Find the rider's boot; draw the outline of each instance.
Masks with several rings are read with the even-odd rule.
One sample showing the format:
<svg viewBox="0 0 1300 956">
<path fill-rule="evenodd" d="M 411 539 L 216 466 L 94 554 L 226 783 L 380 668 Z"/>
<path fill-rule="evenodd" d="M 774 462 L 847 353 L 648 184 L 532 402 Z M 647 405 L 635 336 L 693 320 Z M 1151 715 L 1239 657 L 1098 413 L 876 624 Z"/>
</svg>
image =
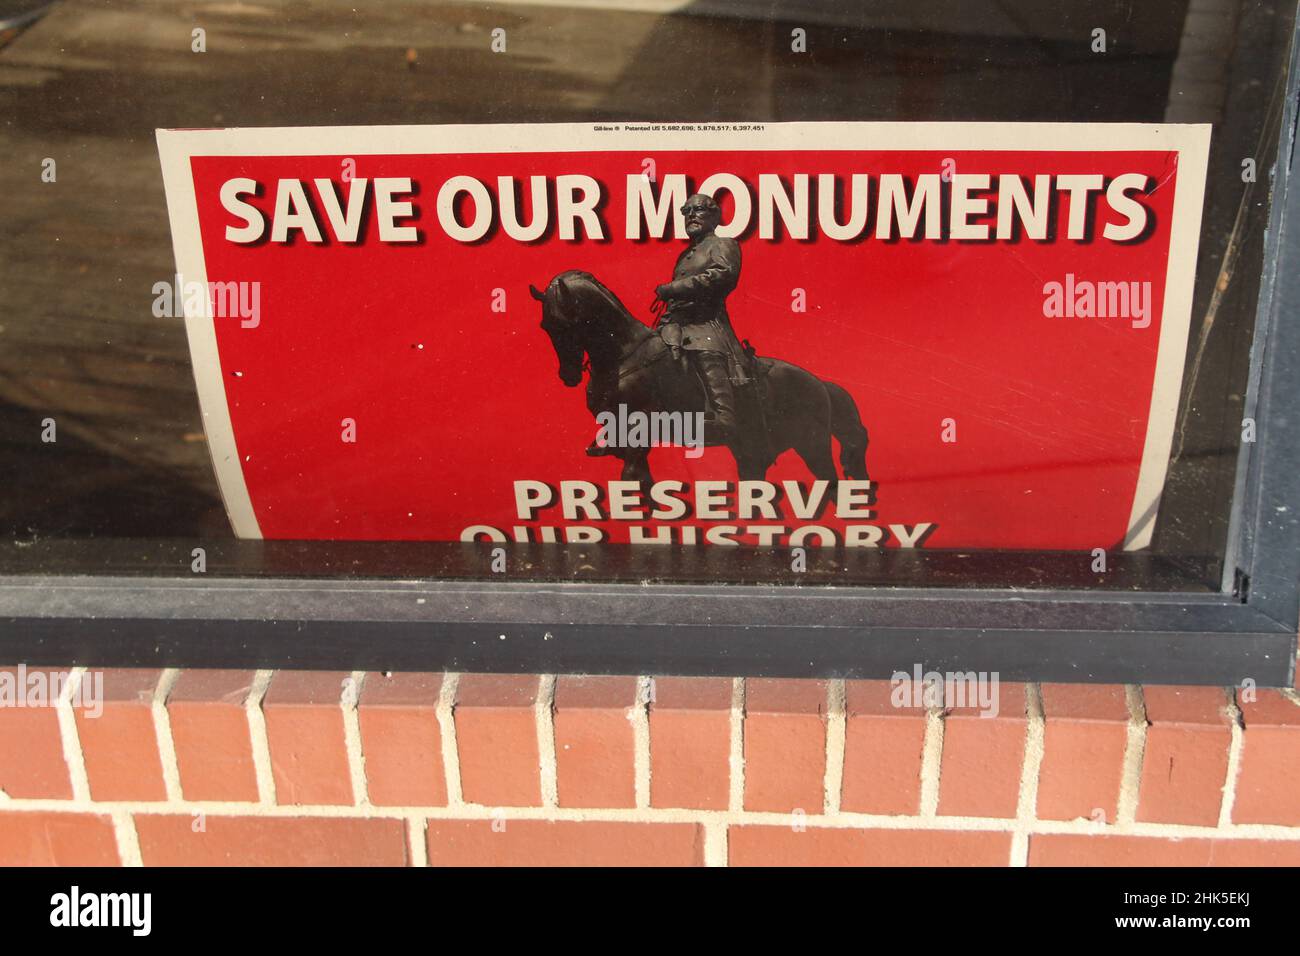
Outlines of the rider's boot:
<svg viewBox="0 0 1300 956">
<path fill-rule="evenodd" d="M 706 393 L 706 406 L 712 410 L 711 417 L 706 411 L 705 422 L 707 439 L 722 444 L 732 437 L 737 426 L 734 395 L 726 356 L 719 352 L 711 351 L 694 352 Z"/>
</svg>

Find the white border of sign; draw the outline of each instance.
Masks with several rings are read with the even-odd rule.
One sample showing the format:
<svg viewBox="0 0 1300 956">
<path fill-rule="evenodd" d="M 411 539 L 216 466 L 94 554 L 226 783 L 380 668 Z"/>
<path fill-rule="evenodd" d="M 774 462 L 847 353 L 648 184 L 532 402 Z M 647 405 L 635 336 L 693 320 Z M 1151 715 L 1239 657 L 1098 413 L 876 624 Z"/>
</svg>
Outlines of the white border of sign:
<svg viewBox="0 0 1300 956">
<path fill-rule="evenodd" d="M 1101 152 L 1162 149 L 1178 154 L 1178 173 L 1172 218 L 1163 312 L 1147 433 L 1123 549 L 1137 551 L 1149 545 L 1168 468 L 1186 355 L 1211 129 L 1210 124 L 900 123 L 752 123 L 663 124 L 637 123 L 191 129 L 156 131 L 178 275 L 208 287 L 190 159 L 197 156 L 338 156 L 459 153 L 586 152 L 625 150 L 827 150 L 887 152 L 906 150 Z M 228 407 L 213 321 L 192 311 L 187 300 L 185 320 L 203 420 L 220 490 L 235 534 L 241 538 L 262 538 L 244 479 Z"/>
</svg>

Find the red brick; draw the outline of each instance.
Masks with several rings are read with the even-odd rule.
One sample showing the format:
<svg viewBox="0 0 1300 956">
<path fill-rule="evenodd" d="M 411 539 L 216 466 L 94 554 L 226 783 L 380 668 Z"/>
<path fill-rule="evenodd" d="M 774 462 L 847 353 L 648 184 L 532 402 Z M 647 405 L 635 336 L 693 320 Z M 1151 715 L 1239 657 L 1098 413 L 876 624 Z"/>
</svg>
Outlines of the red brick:
<svg viewBox="0 0 1300 956">
<path fill-rule="evenodd" d="M 152 714 L 152 700 L 163 671 L 142 669 L 111 669 L 103 671 L 103 703 L 101 716 L 93 717 L 94 709 L 82 707 L 73 708 L 92 798 L 99 801 L 124 800 L 157 801 L 166 799 L 158 740 Z M 98 674 L 92 669 L 83 674 L 83 681 L 94 681 Z"/>
<path fill-rule="evenodd" d="M 0 812 L 0 866 L 120 866 L 113 825 L 109 817 L 89 814 L 54 812 Z"/>
<path fill-rule="evenodd" d="M 824 808 L 827 686 L 824 681 L 798 680 L 750 679 L 746 681 L 746 712 L 744 728 L 744 806 L 747 810 L 789 812 L 798 809 L 809 815 L 822 813 Z"/>
<path fill-rule="evenodd" d="M 429 820 L 427 832 L 428 860 L 432 866 L 593 866 L 615 867 L 702 866 L 704 833 L 699 825 L 588 821 L 494 820 Z"/>
<path fill-rule="evenodd" d="M 443 679 L 440 673 L 396 673 L 389 676 L 371 672 L 363 684 L 358 713 L 369 798 L 372 804 L 384 806 L 441 806 L 447 803 L 440 730 L 436 710 Z"/>
<path fill-rule="evenodd" d="M 1231 734 L 1225 707 L 1226 699 L 1222 689 L 1210 687 L 1148 687 L 1144 689 L 1148 723 L 1137 811 L 1138 821 L 1208 825 L 1217 824 L 1225 781 Z"/>
<path fill-rule="evenodd" d="M 1178 867 L 1205 866 L 1237 867 L 1242 866 L 1300 866 L 1300 841 L 1231 840 L 1193 838 L 1187 839 L 1102 835 L 1035 834 L 1030 837 L 1028 863 L 1032 866 Z"/>
<path fill-rule="evenodd" d="M 558 803 L 565 807 L 635 807 L 634 730 L 629 716 L 637 703 L 637 681 L 635 677 L 605 676 L 562 677 L 557 678 L 554 701 L 554 721 Z"/>
<path fill-rule="evenodd" d="M 907 815 L 919 812 L 920 778 L 926 721 L 925 709 L 911 706 L 911 700 L 903 701 L 904 706 L 895 706 L 892 684 L 886 681 L 845 681 L 846 731 L 841 807 L 844 811 L 880 814 Z"/>
<path fill-rule="evenodd" d="M 188 800 L 209 801 L 257 801 L 258 793 L 247 713 L 244 706 L 254 679 L 254 672 L 233 670 L 186 670 L 180 674 L 168 697 L 167 707 L 183 797 Z"/>
<path fill-rule="evenodd" d="M 1042 688 L 1045 721 L 1044 732 L 1044 750 L 1038 785 L 1037 816 L 1042 819 L 1067 820 L 1082 818 L 1115 822 L 1126 747 L 1129 716 L 1124 687 L 1116 685 L 1044 684 Z"/>
<path fill-rule="evenodd" d="M 1239 772 L 1232 815 L 1235 823 L 1261 823 L 1300 826 L 1300 706 L 1277 691 L 1258 690 L 1254 701 L 1239 701 L 1244 724 Z"/>
<path fill-rule="evenodd" d="M 1269 689 L 1254 689 L 1252 693 L 1252 699 L 1245 699 L 1244 692 L 1237 690 L 1235 698 L 1243 716 L 1243 726 L 1247 729 L 1260 726 L 1287 727 L 1295 726 L 1300 715 L 1300 703 L 1282 691 Z"/>
<path fill-rule="evenodd" d="M 148 866 L 407 866 L 409 857 L 405 825 L 402 820 L 311 817 L 257 817 L 136 814 L 135 821 L 143 863 Z"/>
<path fill-rule="evenodd" d="M 649 715 L 651 779 L 650 784 L 650 803 L 656 807 L 723 810 L 729 806 L 732 680 L 724 678 L 660 677 L 654 679 Z"/>
<path fill-rule="evenodd" d="M 998 714 L 984 718 L 976 706 L 951 708 L 945 716 L 938 813 L 944 815 L 1009 818 L 1016 815 L 1023 764 L 1027 719 L 1025 713 L 1025 691 L 1023 683 L 1000 682 L 998 686 Z"/>
<path fill-rule="evenodd" d="M 50 693 L 60 690 L 68 672 L 45 668 L 26 668 L 21 674 L 16 667 L 2 667 L 0 673 L 8 676 L 0 679 L 11 682 L 16 699 L 27 703 L 26 687 L 34 676 L 41 684 L 47 702 L 37 706 L 0 706 L 0 740 L 7 743 L 0 747 L 0 790 L 12 798 L 65 799 L 72 797 L 70 777 L 64 757 L 56 707 L 57 699 L 49 699 Z M 57 674 L 58 688 L 50 678 Z M 20 740 L 21 746 L 11 744 Z"/>
<path fill-rule="evenodd" d="M 801 831 L 782 826 L 747 826 L 732 826 L 728 832 L 729 862 L 732 866 L 900 866 L 950 867 L 959 866 L 1007 866 L 1010 855 L 1011 837 L 1008 833 L 927 830 L 833 828 L 809 827 Z"/>
<path fill-rule="evenodd" d="M 349 805 L 355 802 L 347 756 L 341 700 L 348 672 L 329 672 L 278 671 L 274 676 L 263 703 L 277 802 L 283 805 Z"/>
<path fill-rule="evenodd" d="M 541 802 L 539 755 L 535 711 L 539 679 L 532 675 L 502 675 L 468 674 L 460 677 L 454 714 L 463 797 L 468 802 L 491 806 L 538 806 Z"/>
</svg>

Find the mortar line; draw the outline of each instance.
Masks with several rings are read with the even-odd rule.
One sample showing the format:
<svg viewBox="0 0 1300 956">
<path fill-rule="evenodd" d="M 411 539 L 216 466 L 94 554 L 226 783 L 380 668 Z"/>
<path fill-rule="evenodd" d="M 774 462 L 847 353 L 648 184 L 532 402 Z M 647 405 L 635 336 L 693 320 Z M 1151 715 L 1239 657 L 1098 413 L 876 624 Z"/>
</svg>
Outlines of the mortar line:
<svg viewBox="0 0 1300 956">
<path fill-rule="evenodd" d="M 1116 822 L 1118 826 L 1135 825 L 1148 724 L 1143 693 L 1140 685 L 1130 684 L 1125 686 L 1126 701 L 1129 712 L 1129 719 L 1126 729 L 1126 742 L 1119 794 L 1117 799 Z"/>
<path fill-rule="evenodd" d="M 444 675 L 435 712 L 439 727 L 444 776 L 449 806 L 460 807 L 464 805 L 460 768 L 457 736 L 454 717 L 456 696 L 461 675 L 456 671 Z"/>
<path fill-rule="evenodd" d="M 344 685 L 340 696 L 345 746 L 354 801 L 358 806 L 369 806 L 368 784 L 365 773 L 364 751 L 359 722 L 359 704 L 366 675 L 366 671 L 353 671 Z"/>
<path fill-rule="evenodd" d="M 542 675 L 539 679 L 535 713 L 539 761 L 540 787 L 543 808 L 554 808 L 558 807 L 558 778 L 554 721 L 554 699 L 557 679 L 555 675 Z"/>
<path fill-rule="evenodd" d="M 407 828 L 409 865 L 413 867 L 428 867 L 427 842 L 427 831 L 428 821 L 426 817 L 417 814 L 407 818 Z"/>
<path fill-rule="evenodd" d="M 58 699 L 56 713 L 65 764 L 68 770 L 74 801 L 90 802 L 91 796 L 87 770 L 72 703 L 73 697 L 77 695 L 86 671 L 86 667 L 74 667 L 69 672 Z M 100 707 L 105 706 L 101 700 Z"/>
<path fill-rule="evenodd" d="M 651 772 L 651 742 L 649 722 L 649 708 L 654 696 L 654 678 L 646 676 L 637 677 L 636 702 L 628 714 L 632 725 L 634 748 L 634 773 L 635 805 L 639 808 L 648 808 L 650 804 Z"/>
<path fill-rule="evenodd" d="M 1038 790 L 1045 738 L 1045 712 L 1041 694 L 1041 686 L 1035 683 L 1026 683 L 1025 696 L 1026 727 L 1021 779 L 1018 795 L 1016 815 L 1017 828 L 1012 840 L 1010 865 L 1014 867 L 1028 866 L 1029 836 L 1036 813 Z"/>
<path fill-rule="evenodd" d="M 133 816 L 130 812 L 122 810 L 115 810 L 111 815 L 121 865 L 125 867 L 140 867 L 144 865 L 140 848 L 138 836 Z"/>
<path fill-rule="evenodd" d="M 274 805 L 276 800 L 275 784 L 269 745 L 269 738 L 262 706 L 275 672 L 267 668 L 256 672 L 244 705 L 250 736 L 250 742 L 257 786 L 259 803 L 263 805 Z"/>
<path fill-rule="evenodd" d="M 1235 688 L 1227 686 L 1224 690 L 1225 696 L 1225 710 L 1230 722 L 1231 737 L 1225 779 L 1223 787 L 1218 826 L 1224 828 L 1231 824 L 1232 813 L 1234 808 L 1241 756 L 1244 740 L 1244 719 L 1236 700 Z"/>
<path fill-rule="evenodd" d="M 840 812 L 846 741 L 846 688 L 844 679 L 833 679 L 827 683 L 827 715 L 823 813 L 830 815 Z"/>
<path fill-rule="evenodd" d="M 151 710 L 159 754 L 166 796 L 168 800 L 179 800 L 182 796 L 178 760 L 175 748 L 169 713 L 166 708 L 166 704 L 181 673 L 178 668 L 168 668 L 163 671 L 155 688 L 151 704 Z"/>
<path fill-rule="evenodd" d="M 704 866 L 709 867 L 727 867 L 729 863 L 728 857 L 729 829 L 726 821 L 711 821 L 703 823 L 704 837 Z"/>
<path fill-rule="evenodd" d="M 927 707 L 925 729 L 923 739 L 921 769 L 921 784 L 919 806 L 919 818 L 927 820 L 936 819 L 940 793 L 942 757 L 946 727 L 942 707 Z"/>
<path fill-rule="evenodd" d="M 413 815 L 430 819 L 490 822 L 494 819 L 586 822 L 597 821 L 641 823 L 688 823 L 706 826 L 760 825 L 790 827 L 790 813 L 759 811 L 720 811 L 679 809 L 503 807 L 468 805 L 461 807 L 404 807 L 333 805 L 269 805 L 223 801 L 108 801 L 14 798 L 4 804 L 5 812 L 46 812 L 109 815 L 118 812 L 134 815 L 190 815 L 283 818 L 409 819 Z M 1012 818 L 967 817 L 942 815 L 926 821 L 916 816 L 871 815 L 843 811 L 835 816 L 817 815 L 804 817 L 801 821 L 810 828 L 845 830 L 876 829 L 898 830 L 1015 832 L 1024 825 Z M 1269 824 L 1232 824 L 1225 828 L 1182 824 L 1136 823 L 1109 831 L 1115 835 L 1169 839 L 1245 839 L 1300 843 L 1300 827 Z M 1035 820 L 1028 830 L 1031 834 L 1059 834 L 1098 835 L 1097 823 L 1086 819 L 1067 821 Z"/>
<path fill-rule="evenodd" d="M 729 732 L 729 789 L 728 806 L 730 811 L 737 812 L 743 810 L 745 779 L 744 744 L 744 727 L 746 696 L 745 678 L 733 678 Z"/>
</svg>

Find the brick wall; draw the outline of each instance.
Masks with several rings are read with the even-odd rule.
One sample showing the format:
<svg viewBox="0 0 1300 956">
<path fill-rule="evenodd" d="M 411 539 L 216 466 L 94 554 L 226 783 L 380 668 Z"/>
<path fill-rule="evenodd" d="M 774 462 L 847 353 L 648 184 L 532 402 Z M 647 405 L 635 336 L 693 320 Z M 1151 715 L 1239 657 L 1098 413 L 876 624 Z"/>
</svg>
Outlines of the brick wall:
<svg viewBox="0 0 1300 956">
<path fill-rule="evenodd" d="M 999 716 L 892 706 L 887 682 L 507 675 L 105 670 L 102 716 L 73 707 L 71 683 L 57 706 L 0 709 L 0 864 L 625 864 L 709 865 L 866 863 L 936 865 L 1174 864 L 1300 864 L 1300 698 L 1293 690 L 1240 693 L 1217 688 L 1002 684 Z"/>
</svg>

